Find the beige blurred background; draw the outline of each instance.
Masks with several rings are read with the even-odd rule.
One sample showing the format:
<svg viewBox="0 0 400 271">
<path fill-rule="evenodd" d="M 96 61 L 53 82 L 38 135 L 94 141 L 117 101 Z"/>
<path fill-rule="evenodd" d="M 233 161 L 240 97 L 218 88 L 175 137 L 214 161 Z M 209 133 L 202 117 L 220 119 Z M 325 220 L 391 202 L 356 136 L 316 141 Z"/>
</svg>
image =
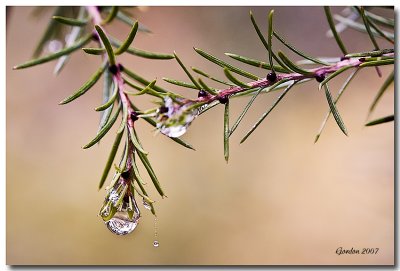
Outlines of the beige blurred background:
<svg viewBox="0 0 400 271">
<path fill-rule="evenodd" d="M 159 247 L 154 249 L 154 217 L 144 208 L 138 228 L 131 234 L 124 237 L 112 235 L 97 215 L 105 194 L 104 189 L 98 192 L 97 185 L 114 138 L 112 132 L 103 139 L 100 145 L 87 150 L 80 148 L 96 134 L 99 115 L 93 109 L 101 103 L 101 82 L 76 102 L 61 107 L 57 103 L 82 85 L 100 63 L 97 57 L 76 52 L 59 77 L 51 75 L 55 62 L 25 70 L 13 71 L 11 66 L 29 60 L 51 14 L 46 12 L 40 20 L 31 17 L 32 7 L 13 7 L 7 20 L 7 265 L 40 264 L 109 265 L 205 265 L 324 264 L 394 264 L 394 132 L 393 123 L 367 128 L 363 127 L 369 106 L 391 68 L 381 68 L 385 77 L 379 78 L 373 69 L 361 71 L 341 100 L 338 107 L 349 131 L 350 137 L 344 136 L 331 118 L 317 145 L 312 142 L 328 107 L 324 93 L 319 91 L 315 81 L 293 89 L 259 128 L 243 145 L 238 144 L 244 134 L 273 101 L 277 94 L 260 96 L 232 138 L 230 162 L 226 164 L 223 157 L 223 107 L 218 107 L 197 119 L 183 138 L 193 144 L 198 151 L 187 150 L 161 135 L 156 135 L 149 125 L 139 122 L 138 131 L 168 198 L 161 200 L 149 181 L 148 189 L 157 202 Z M 135 46 L 142 49 L 171 53 L 175 50 L 187 65 L 201 68 L 223 78 L 220 68 L 205 61 L 191 49 L 196 46 L 227 60 L 223 53 L 232 52 L 255 58 L 267 60 L 266 52 L 252 27 L 249 17 L 251 9 L 265 32 L 268 7 L 151 7 L 137 15 L 140 21 L 152 30 L 153 34 L 138 34 L 134 42 Z M 276 7 L 275 12 L 275 25 L 279 32 L 299 48 L 313 55 L 340 56 L 337 45 L 324 35 L 328 28 L 322 7 Z M 188 81 L 176 61 L 146 60 L 130 55 L 120 57 L 121 62 L 149 79 L 157 78 L 162 86 L 169 86 L 160 79 L 166 77 Z M 350 51 L 364 51 L 373 48 L 367 36 L 348 29 L 342 36 Z M 393 87 L 384 96 L 373 117 L 378 117 L 393 113 Z M 379 248 L 377 255 L 335 255 L 337 247 L 348 249 Z M 248 98 L 232 100 L 232 124 L 247 102 Z M 130 29 L 119 23 L 107 29 L 122 39 Z M 341 76 L 330 85 L 335 94 L 345 77 Z M 172 86 L 172 90 L 191 96 L 196 95 Z M 261 76 L 266 72 L 250 69 Z"/>
</svg>

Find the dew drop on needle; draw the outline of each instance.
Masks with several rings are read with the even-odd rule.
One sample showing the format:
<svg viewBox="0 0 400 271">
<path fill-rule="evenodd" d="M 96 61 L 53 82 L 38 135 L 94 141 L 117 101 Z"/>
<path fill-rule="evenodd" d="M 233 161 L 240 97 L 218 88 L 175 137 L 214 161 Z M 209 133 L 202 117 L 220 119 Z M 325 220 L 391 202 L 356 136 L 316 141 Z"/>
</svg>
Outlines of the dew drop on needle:
<svg viewBox="0 0 400 271">
<path fill-rule="evenodd" d="M 151 206 L 147 201 L 143 199 L 143 205 L 145 209 L 150 210 L 151 210 Z"/>
</svg>

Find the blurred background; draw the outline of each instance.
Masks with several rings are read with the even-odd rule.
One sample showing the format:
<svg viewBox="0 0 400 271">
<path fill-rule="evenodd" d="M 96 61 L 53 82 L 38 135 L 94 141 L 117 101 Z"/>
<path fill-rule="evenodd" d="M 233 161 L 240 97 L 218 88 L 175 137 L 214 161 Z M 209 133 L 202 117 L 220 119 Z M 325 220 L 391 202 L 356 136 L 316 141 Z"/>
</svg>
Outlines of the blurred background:
<svg viewBox="0 0 400 271">
<path fill-rule="evenodd" d="M 328 109 L 324 92 L 319 91 L 315 81 L 293 89 L 247 141 L 240 145 L 240 139 L 276 98 L 279 92 L 259 97 L 231 139 L 231 152 L 229 165 L 223 159 L 223 107 L 219 106 L 196 119 L 183 138 L 195 147 L 196 151 L 185 149 L 154 130 L 146 123 L 138 122 L 137 131 L 168 197 L 161 200 L 144 172 L 149 183 L 148 190 L 156 203 L 160 247 L 154 249 L 154 217 L 143 207 L 140 223 L 133 233 L 124 237 L 112 235 L 97 215 L 105 194 L 104 189 L 97 191 L 97 185 L 114 138 L 112 130 L 99 144 L 86 151 L 80 148 L 96 134 L 100 115 L 92 109 L 101 104 L 101 82 L 75 102 L 61 107 L 57 103 L 79 88 L 98 67 L 100 58 L 77 51 L 59 76 L 53 76 L 54 62 L 24 70 L 13 71 L 12 67 L 29 59 L 46 26 L 52 12 L 43 13 L 39 19 L 32 16 L 33 7 L 12 7 L 7 14 L 7 110 L 7 178 L 7 265 L 45 265 L 218 265 L 367 264 L 394 264 L 394 123 L 364 128 L 369 106 L 392 67 L 382 67 L 383 77 L 379 78 L 374 69 L 362 69 L 337 105 L 351 136 L 345 137 L 331 117 L 318 143 L 314 144 L 314 138 Z M 198 47 L 239 66 L 244 67 L 224 56 L 225 51 L 267 61 L 267 54 L 251 24 L 249 14 L 251 9 L 265 34 L 269 7 L 150 7 L 135 11 L 135 15 L 153 34 L 138 33 L 134 42 L 135 47 L 151 51 L 171 53 L 175 50 L 186 65 L 197 67 L 223 78 L 220 68 L 204 60 L 191 48 Z M 292 44 L 311 55 L 339 57 L 340 52 L 335 42 L 325 36 L 328 27 L 322 7 L 275 7 L 275 28 Z M 157 78 L 160 85 L 193 98 L 197 94 L 162 82 L 161 78 L 166 77 L 189 81 L 175 60 L 148 60 L 124 54 L 119 59 L 123 64 L 151 80 Z M 366 35 L 347 29 L 341 36 L 351 52 L 372 50 L 372 46 Z M 374 112 L 372 119 L 394 113 L 393 85 Z M 338 246 L 345 249 L 380 248 L 376 255 L 336 255 Z M 233 99 L 231 105 L 232 124 L 250 98 Z M 121 39 L 127 35 L 129 27 L 120 23 L 106 29 Z M 331 83 L 331 91 L 336 94 L 346 76 L 340 76 Z M 142 107 L 150 106 L 151 100 L 140 99 Z M 262 77 L 266 71 L 246 68 Z M 343 7 L 334 7 L 332 12 L 341 12 Z M 275 41 L 275 49 L 283 48 Z"/>
</svg>

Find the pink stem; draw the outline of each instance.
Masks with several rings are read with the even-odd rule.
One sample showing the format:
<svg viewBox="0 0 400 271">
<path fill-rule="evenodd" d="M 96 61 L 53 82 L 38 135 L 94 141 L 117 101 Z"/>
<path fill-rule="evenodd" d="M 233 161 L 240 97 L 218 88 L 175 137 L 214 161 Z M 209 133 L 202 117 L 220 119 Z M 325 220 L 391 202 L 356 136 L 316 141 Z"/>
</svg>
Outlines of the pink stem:
<svg viewBox="0 0 400 271">
<path fill-rule="evenodd" d="M 131 107 L 129 99 L 124 91 L 124 81 L 121 75 L 121 72 L 119 71 L 114 75 L 114 79 L 118 85 L 119 93 L 120 98 L 122 103 L 127 107 L 128 112 L 128 118 L 127 120 L 129 128 L 134 126 L 134 120 L 132 120 L 131 115 L 131 114 L 135 112 L 133 108 Z"/>
<path fill-rule="evenodd" d="M 363 62 L 356 58 L 351 58 L 342 60 L 333 65 L 329 66 L 325 66 L 317 68 L 310 70 L 314 75 L 305 75 L 297 73 L 283 74 L 278 74 L 276 81 L 272 82 L 265 78 L 255 81 L 246 84 L 253 88 L 263 87 L 267 87 L 272 85 L 283 79 L 296 80 L 300 80 L 310 78 L 312 78 L 317 75 L 321 75 L 325 76 L 338 70 L 346 66 L 358 67 Z M 187 104 L 204 103 L 210 103 L 221 98 L 233 95 L 247 90 L 249 89 L 238 86 L 234 86 L 226 89 L 219 90 L 217 95 L 209 95 L 204 97 L 200 97 L 194 100 L 186 99 L 182 101 L 183 105 Z"/>
<path fill-rule="evenodd" d="M 97 8 L 96 6 L 87 6 L 86 8 L 89 14 L 92 18 L 93 24 L 97 25 L 101 24 L 102 20 L 100 13 Z"/>
<path fill-rule="evenodd" d="M 131 113 L 135 112 L 131 106 L 128 98 L 126 93 L 123 91 L 124 87 L 124 82 L 122 78 L 119 68 L 115 74 L 113 74 L 113 78 L 115 83 L 118 84 L 119 94 L 120 99 L 123 104 L 127 108 L 128 112 L 128 124 L 131 128 L 132 127 L 134 122 L 131 118 Z M 92 19 L 93 24 L 97 25 L 101 24 L 102 20 L 100 13 L 96 6 L 86 6 L 87 10 Z M 106 34 L 105 30 L 104 31 Z M 118 68 L 118 63 L 117 66 Z"/>
</svg>

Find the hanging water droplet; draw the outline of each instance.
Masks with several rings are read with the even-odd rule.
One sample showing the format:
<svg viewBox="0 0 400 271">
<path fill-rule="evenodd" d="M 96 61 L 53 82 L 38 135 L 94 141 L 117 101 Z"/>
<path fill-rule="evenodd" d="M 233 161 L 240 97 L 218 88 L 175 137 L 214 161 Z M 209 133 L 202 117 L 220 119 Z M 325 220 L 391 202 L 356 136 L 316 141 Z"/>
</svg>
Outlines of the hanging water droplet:
<svg viewBox="0 0 400 271">
<path fill-rule="evenodd" d="M 183 135 L 186 132 L 187 128 L 187 127 L 183 125 L 179 125 L 177 126 L 171 126 L 169 127 L 165 126 L 161 126 L 159 127 L 162 134 L 166 135 L 169 137 L 179 137 Z"/>
<path fill-rule="evenodd" d="M 188 127 L 195 118 L 197 115 L 197 113 L 193 113 L 186 112 L 184 113 L 177 114 L 180 115 L 174 117 L 179 119 L 171 119 L 164 122 L 158 123 L 157 124 L 157 128 L 159 128 L 161 132 L 162 133 L 170 137 L 179 137 L 183 135 L 187 131 Z"/>
<path fill-rule="evenodd" d="M 150 210 L 151 210 L 151 206 L 144 198 L 143 201 L 143 205 L 145 209 Z"/>
<path fill-rule="evenodd" d="M 120 235 L 125 235 L 131 233 L 136 227 L 138 223 L 138 221 L 140 217 L 134 215 L 130 220 L 128 213 L 128 212 L 123 210 L 116 213 L 113 218 L 112 218 L 108 221 L 106 223 L 108 229 L 115 234 Z"/>
<path fill-rule="evenodd" d="M 163 106 L 158 109 L 157 114 L 157 127 L 160 131 L 162 133 L 170 137 L 179 137 L 183 135 L 187 131 L 188 127 L 197 115 L 197 110 L 189 109 L 189 105 L 184 105 L 182 106 L 174 102 L 170 97 L 165 97 Z"/>
<path fill-rule="evenodd" d="M 156 239 L 153 243 L 154 248 L 155 247 L 159 247 L 159 243 Z"/>
</svg>

